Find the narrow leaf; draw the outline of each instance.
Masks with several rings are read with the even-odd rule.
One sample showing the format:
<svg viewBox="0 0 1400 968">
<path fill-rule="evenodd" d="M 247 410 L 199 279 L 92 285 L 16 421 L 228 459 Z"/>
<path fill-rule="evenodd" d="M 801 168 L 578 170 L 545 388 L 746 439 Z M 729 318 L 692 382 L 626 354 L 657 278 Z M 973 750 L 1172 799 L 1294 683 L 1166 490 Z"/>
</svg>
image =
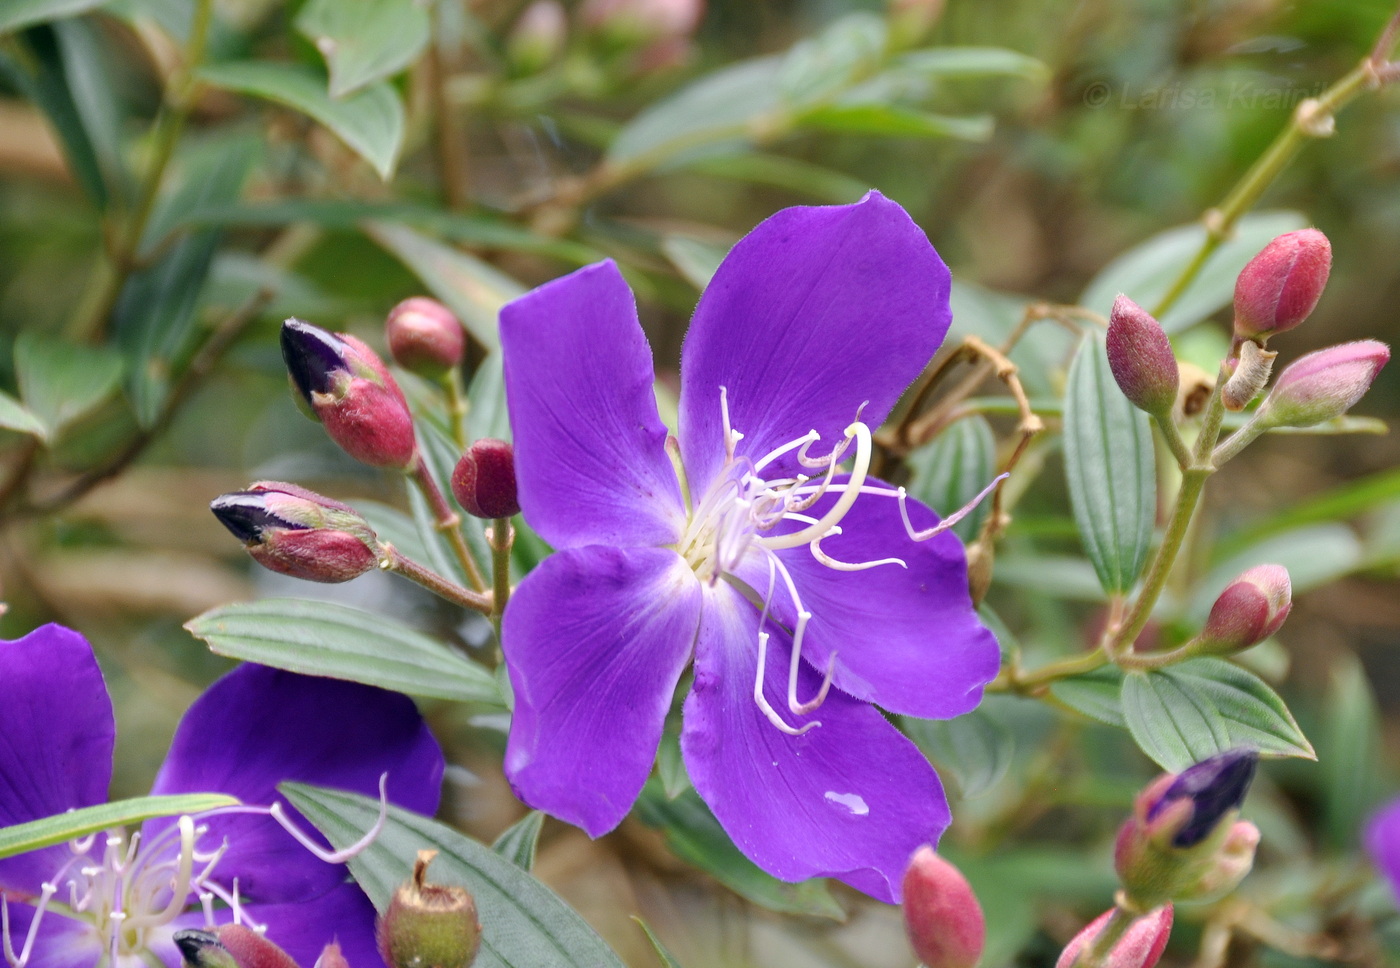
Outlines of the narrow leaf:
<svg viewBox="0 0 1400 968">
<path fill-rule="evenodd" d="M 836 104 L 817 108 L 803 113 L 798 122 L 802 127 L 841 134 L 947 138 L 976 142 L 986 141 L 994 131 L 994 120 L 988 115 L 961 117 L 941 115 L 888 104 Z"/>
<path fill-rule="evenodd" d="M 348 862 L 352 873 L 381 914 L 386 908 L 394 890 L 409 878 L 416 853 L 425 848 L 439 851 L 429 870 L 432 881 L 465 886 L 474 897 L 482 927 L 482 945 L 473 968 L 623 968 L 622 961 L 584 921 L 547 887 L 506 858 L 441 823 L 391 805 L 386 826 L 368 849 Z M 357 841 L 376 821 L 380 805 L 373 799 L 343 792 L 286 782 L 278 789 L 339 849 Z"/>
<path fill-rule="evenodd" d="M 295 22 L 298 31 L 310 40 L 325 57 L 330 77 L 331 98 L 342 98 L 366 85 L 398 73 L 413 63 L 428 43 L 430 29 L 429 16 L 425 6 L 413 0 L 311 0 L 302 9 Z"/>
<path fill-rule="evenodd" d="M 698 290 L 704 290 L 730 248 L 679 234 L 672 233 L 665 236 L 661 242 L 661 250 L 680 274 Z"/>
<path fill-rule="evenodd" d="M 192 815 L 220 807 L 237 805 L 240 801 L 228 795 L 203 793 L 163 796 L 149 796 L 122 800 L 69 811 L 65 813 L 16 825 L 0 828 L 0 859 L 57 844 L 119 826 L 132 825 L 154 818 L 186 814 Z"/>
<path fill-rule="evenodd" d="M 31 25 L 73 16 L 101 6 L 104 0 L 6 0 L 5 4 L 0 4 L 0 34 L 8 33 Z"/>
<path fill-rule="evenodd" d="M 641 927 L 657 954 L 663 968 L 681 968 L 679 961 L 673 956 L 648 924 L 641 918 L 634 915 L 633 920 Z"/>
<path fill-rule="evenodd" d="M 545 817 L 543 813 L 537 810 L 532 810 L 501 834 L 492 845 L 492 849 L 527 872 L 533 868 L 539 839 Z"/>
<path fill-rule="evenodd" d="M 1064 442 L 1066 472 L 1074 516 L 1081 540 L 1105 591 L 1126 592 L 1139 577 L 1152 537 L 1156 496 L 1153 442 L 1148 417 L 1129 402 L 1114 382 L 1102 340 L 1090 335 L 1083 341 L 1071 365 L 1065 395 Z"/>
<path fill-rule="evenodd" d="M 1017 76 L 1033 80 L 1041 80 L 1048 76 L 1048 69 L 1042 62 L 1019 52 L 997 47 L 954 47 L 930 48 L 912 51 L 897 58 L 892 65 L 892 70 L 940 79 L 1006 76 Z"/>
<path fill-rule="evenodd" d="M 330 602 L 293 599 L 269 599 L 217 607 L 186 623 L 184 627 L 218 654 L 306 674 L 356 681 L 419 696 L 501 705 L 501 698 L 493 677 L 486 669 L 434 639 L 382 616 Z"/>
</svg>

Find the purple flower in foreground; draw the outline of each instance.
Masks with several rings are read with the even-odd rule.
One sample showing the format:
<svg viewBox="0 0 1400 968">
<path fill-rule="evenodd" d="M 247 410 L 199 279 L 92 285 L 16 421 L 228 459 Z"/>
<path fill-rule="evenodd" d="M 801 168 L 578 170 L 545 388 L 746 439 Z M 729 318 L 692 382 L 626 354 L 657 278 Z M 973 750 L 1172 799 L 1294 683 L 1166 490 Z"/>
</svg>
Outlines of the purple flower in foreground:
<svg viewBox="0 0 1400 968">
<path fill-rule="evenodd" d="M 1366 849 L 1375 865 L 1388 882 L 1395 897 L 1400 900 L 1400 799 L 1396 799 L 1376 812 L 1367 823 L 1364 837 Z"/>
<path fill-rule="evenodd" d="M 159 962 L 175 968 L 183 964 L 172 937 L 176 931 L 239 918 L 261 928 L 300 963 L 308 966 L 335 936 L 356 968 L 381 965 L 374 939 L 374 908 L 340 865 L 323 863 L 265 813 L 236 810 L 146 822 L 139 834 L 109 833 L 0 860 L 0 894 L 8 913 L 7 939 L 17 957 L 28 947 L 27 968 L 147 968 Z M 374 687 L 243 665 L 211 686 L 184 714 L 152 793 L 223 792 L 254 806 L 274 803 L 278 782 L 295 780 L 376 795 L 381 773 L 388 772 L 389 799 L 412 810 L 434 812 L 443 770 L 442 752 L 409 699 Z M 113 709 L 90 646 L 79 634 L 52 624 L 0 647 L 0 827 L 106 802 L 114 738 Z"/>
<path fill-rule="evenodd" d="M 650 772 L 676 685 L 694 654 L 694 685 L 684 707 L 683 756 L 695 787 L 740 849 L 767 871 L 786 881 L 831 875 L 881 899 L 894 900 L 910 856 L 922 844 L 936 842 L 950 819 L 940 782 L 925 758 L 872 704 L 917 717 L 952 717 L 974 708 L 999 665 L 997 645 L 970 604 L 964 550 L 951 534 L 909 536 L 936 523 L 933 513 L 868 475 L 871 432 L 938 348 L 949 324 L 949 272 L 920 230 L 897 205 L 874 193 L 851 206 L 786 209 L 764 222 L 732 249 L 699 302 L 683 352 L 679 445 L 670 451 L 653 395 L 652 361 L 629 288 L 611 261 L 587 267 L 514 301 L 501 311 L 501 332 L 520 501 L 526 521 L 558 550 L 522 581 L 504 615 L 503 643 L 517 700 L 504 767 L 519 797 L 599 836 L 622 821 Z M 849 475 L 834 471 L 853 454 Z"/>
</svg>

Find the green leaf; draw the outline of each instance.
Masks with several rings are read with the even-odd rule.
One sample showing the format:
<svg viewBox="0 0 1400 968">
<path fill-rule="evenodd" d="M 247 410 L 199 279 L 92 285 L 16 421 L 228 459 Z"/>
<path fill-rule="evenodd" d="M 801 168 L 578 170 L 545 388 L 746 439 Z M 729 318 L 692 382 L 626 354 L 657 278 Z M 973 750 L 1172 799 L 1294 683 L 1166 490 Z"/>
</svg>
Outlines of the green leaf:
<svg viewBox="0 0 1400 968">
<path fill-rule="evenodd" d="M 427 563 L 431 557 L 428 548 L 422 541 L 422 537 L 413 518 L 399 509 L 379 502 L 357 499 L 354 508 L 363 516 L 382 543 L 392 544 L 395 549 L 411 559 Z"/>
<path fill-rule="evenodd" d="M 429 15 L 424 6 L 414 0 L 309 0 L 295 20 L 298 31 L 315 45 L 325 58 L 330 77 L 329 93 L 332 98 L 342 98 L 366 85 L 398 73 L 413 63 L 428 43 L 430 32 Z"/>
<path fill-rule="evenodd" d="M 887 47 L 887 29 L 883 20 L 871 12 L 859 11 L 835 20 L 815 36 L 796 43 L 784 58 L 778 82 L 783 98 L 792 105 L 810 105 L 830 100 L 852 85 L 871 77 L 879 70 Z"/>
<path fill-rule="evenodd" d="M 656 772 L 663 792 L 668 799 L 675 799 L 691 787 L 691 782 L 685 766 L 680 744 L 680 724 L 678 720 L 669 720 L 657 751 Z"/>
<path fill-rule="evenodd" d="M 1106 592 L 1126 592 L 1134 584 L 1144 565 L 1151 540 L 1156 507 L 1156 485 L 1153 441 L 1148 416 L 1130 403 L 1115 384 L 1102 339 L 1086 336 L 1072 362 L 1065 393 L 1064 456 L 1072 509 L 1081 540 Z"/>
<path fill-rule="evenodd" d="M 493 438 L 510 442 L 512 438 L 505 396 L 502 355 L 499 350 L 487 355 L 475 372 L 467 392 L 468 407 L 466 422 L 468 436 L 472 439 Z"/>
<path fill-rule="evenodd" d="M 1032 80 L 1044 80 L 1048 75 L 1048 69 L 1040 60 L 1002 47 L 963 47 L 941 47 L 916 50 L 899 56 L 891 65 L 891 70 L 940 79 L 1016 76 Z"/>
<path fill-rule="evenodd" d="M 990 714 L 985 701 L 982 707 L 950 720 L 924 720 L 906 716 L 901 718 L 906 733 L 945 775 L 950 773 L 955 779 L 964 799 L 974 799 L 984 795 L 1004 777 L 1011 764 L 1015 749 L 1014 735 L 1005 724 Z"/>
<path fill-rule="evenodd" d="M 524 870 L 531 870 L 535 861 L 539 837 L 544 823 L 545 815 L 537 810 L 532 810 L 501 834 L 492 845 L 492 849 Z"/>
<path fill-rule="evenodd" d="M 382 914 L 396 888 L 410 877 L 413 860 L 420 849 L 436 849 L 438 854 L 429 870 L 432 881 L 465 886 L 474 897 L 482 927 L 481 949 L 472 968 L 624 968 L 622 961 L 574 911 L 546 886 L 506 858 L 441 823 L 391 805 L 385 827 L 370 847 L 348 862 L 353 875 Z M 287 782 L 280 787 L 296 807 L 339 849 L 357 841 L 378 819 L 379 803 L 364 796 Z"/>
<path fill-rule="evenodd" d="M 673 799 L 668 798 L 657 779 L 648 780 L 637 803 L 637 814 L 646 824 L 663 830 L 668 847 L 681 859 L 708 873 L 735 893 L 764 908 L 781 913 L 798 914 L 844 920 L 845 913 L 821 879 L 792 884 L 779 881 L 759 868 L 740 852 L 696 792 L 691 788 Z"/>
<path fill-rule="evenodd" d="M 7 394 L 0 392 L 0 427 L 43 438 L 47 432 L 43 423 L 15 399 Z"/>
<path fill-rule="evenodd" d="M 1281 698 L 1260 678 L 1220 658 L 1199 658 L 1160 670 L 1126 673 L 1122 689 L 1123 716 L 1135 741 L 1147 755 L 1169 772 L 1177 772 L 1205 758 L 1238 746 L 1249 746 L 1264 754 L 1316 759 L 1316 755 Z"/>
<path fill-rule="evenodd" d="M 106 400 L 116 388 L 122 373 L 121 355 L 109 347 L 76 346 L 63 342 L 45 339 L 28 330 L 15 339 L 14 362 L 22 400 L 32 416 L 43 424 L 45 439 L 55 439 L 66 425 L 86 414 Z"/>
<path fill-rule="evenodd" d="M 474 257 L 403 226 L 374 221 L 364 226 L 367 234 L 404 263 L 435 295 L 452 309 L 475 339 L 489 350 L 499 346 L 498 315 L 501 305 L 525 293 L 525 287 L 505 273 Z"/>
<path fill-rule="evenodd" d="M 338 100 L 330 98 L 324 78 L 314 70 L 287 64 L 248 61 L 217 64 L 200 69 L 199 78 L 213 86 L 273 101 L 308 115 L 326 127 L 371 165 L 383 179 L 388 180 L 393 172 L 403 144 L 405 121 L 403 105 L 392 86 L 382 81 L 366 86 L 351 96 Z"/>
<path fill-rule="evenodd" d="M 673 233 L 665 235 L 661 242 L 661 250 L 680 274 L 698 290 L 702 290 L 706 287 L 729 250 L 729 246 L 723 246 L 691 237 Z"/>
<path fill-rule="evenodd" d="M 89 19 L 71 19 L 52 24 L 66 85 L 108 192 L 125 197 L 128 188 L 121 131 L 125 116 L 117 82 L 110 65 L 107 40 Z"/>
<path fill-rule="evenodd" d="M 1265 563 L 1280 564 L 1288 570 L 1294 595 L 1327 584 L 1351 572 L 1364 564 L 1363 547 L 1353 531 L 1345 525 L 1332 523 L 1296 528 L 1267 538 L 1214 565 L 1206 576 L 1196 583 L 1187 613 L 1190 620 L 1196 625 L 1203 624 L 1216 598 L 1233 579 L 1248 568 Z"/>
<path fill-rule="evenodd" d="M 888 104 L 833 104 L 806 111 L 797 120 L 801 127 L 840 134 L 948 138 L 977 142 L 986 141 L 993 134 L 994 122 L 990 115 L 962 117 L 941 115 Z"/>
<path fill-rule="evenodd" d="M 501 696 L 489 671 L 449 647 L 406 626 L 382 616 L 330 602 L 293 599 L 268 599 L 222 606 L 206 612 L 187 623 L 184 627 L 218 654 L 297 672 L 365 683 L 418 696 L 501 705 Z"/>
<path fill-rule="evenodd" d="M 1207 240 L 1205 226 L 1195 223 L 1161 232 L 1123 254 L 1104 268 L 1090 283 L 1079 300 L 1083 306 L 1107 316 L 1117 295 L 1122 292 L 1151 312 Z M 1250 213 L 1239 220 L 1231 238 L 1216 250 L 1187 289 L 1159 321 L 1169 334 L 1183 330 L 1232 302 L 1236 277 L 1244 267 L 1273 237 L 1305 227 L 1309 223 L 1302 214 L 1288 211 Z"/>
<path fill-rule="evenodd" d="M 1217 540 L 1215 549 L 1218 556 L 1229 557 L 1262 540 L 1304 525 L 1346 520 L 1400 498 L 1400 469 L 1391 469 L 1346 483 L 1327 492 L 1280 511 L 1274 511 L 1242 529 Z"/>
<path fill-rule="evenodd" d="M 1323 802 L 1324 830 L 1328 843 L 1335 849 L 1346 850 L 1354 845 L 1367 817 L 1380 803 L 1391 784 L 1379 738 L 1383 735 L 1382 717 L 1365 671 L 1354 655 L 1344 652 L 1334 658 L 1324 706 L 1319 761 L 1322 769 L 1325 794 Z"/>
<path fill-rule="evenodd" d="M 673 956 L 648 924 L 640 917 L 633 915 L 633 920 L 641 927 L 657 954 L 664 968 L 682 968 L 678 960 Z"/>
<path fill-rule="evenodd" d="M 846 204 L 858 201 L 872 186 L 866 181 L 807 161 L 774 154 L 748 153 L 701 160 L 688 166 L 688 170 L 706 175 L 777 187 L 803 193 L 833 204 Z"/>
<path fill-rule="evenodd" d="M 1058 681 L 1051 686 L 1050 691 L 1054 698 L 1088 717 L 1113 726 L 1126 727 L 1121 698 L 1123 674 L 1116 666 L 1106 666 L 1098 670 Z"/>
<path fill-rule="evenodd" d="M 35 24 L 74 16 L 99 7 L 106 0 L 7 0 L 0 8 L 0 34 L 8 33 Z"/>
<path fill-rule="evenodd" d="M 192 815 L 220 807 L 239 805 L 239 799 L 221 794 L 198 793 L 166 796 L 150 796 L 128 799 L 72 810 L 62 814 L 7 827 L 0 827 L 0 859 L 58 844 L 115 827 L 137 824 L 149 819 L 187 814 Z"/>
<path fill-rule="evenodd" d="M 944 517 L 962 508 L 990 483 L 995 474 L 996 441 L 990 424 L 981 416 L 975 415 L 955 422 L 929 443 L 911 452 L 905 460 L 913 476 L 908 488 L 910 494 Z M 974 540 L 992 506 L 989 500 L 981 504 L 952 528 L 964 542 Z"/>
</svg>

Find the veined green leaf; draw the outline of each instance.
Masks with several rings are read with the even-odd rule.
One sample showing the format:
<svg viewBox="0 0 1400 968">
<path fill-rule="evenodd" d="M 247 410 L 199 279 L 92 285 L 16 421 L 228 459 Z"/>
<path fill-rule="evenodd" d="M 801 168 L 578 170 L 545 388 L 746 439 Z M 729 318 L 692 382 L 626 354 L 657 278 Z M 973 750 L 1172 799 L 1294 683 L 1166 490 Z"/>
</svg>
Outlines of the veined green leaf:
<svg viewBox="0 0 1400 968">
<path fill-rule="evenodd" d="M 110 347 L 77 346 L 39 337 L 33 330 L 21 334 L 15 344 L 15 367 L 22 399 L 29 413 L 43 424 L 46 439 L 54 439 L 66 425 L 83 416 L 107 399 L 116 388 L 122 373 L 122 357 Z"/>
<path fill-rule="evenodd" d="M 83 808 L 25 823 L 0 828 L 0 859 L 58 844 L 115 827 L 137 824 L 153 818 L 181 815 L 192 815 L 220 807 L 238 805 L 239 799 L 223 794 L 200 793 L 163 796 L 149 796 L 122 800 Z"/>
<path fill-rule="evenodd" d="M 7 0 L 0 8 L 0 34 L 12 32 L 31 25 L 73 16 L 100 7 L 105 0 Z"/>
<path fill-rule="evenodd" d="M 537 810 L 532 810 L 502 833 L 492 845 L 492 849 L 524 870 L 530 871 L 534 864 L 539 838 L 545 817 L 543 813 Z"/>
<path fill-rule="evenodd" d="M 945 775 L 952 774 L 964 799 L 974 799 L 986 793 L 1005 776 L 1015 751 L 1015 736 L 1005 724 L 990 714 L 985 701 L 982 707 L 949 720 L 925 720 L 901 716 L 905 731 Z"/>
<path fill-rule="evenodd" d="M 325 59 L 330 77 L 329 93 L 332 98 L 342 98 L 369 84 L 396 74 L 412 64 L 429 42 L 430 23 L 427 8 L 415 0 L 310 0 L 301 10 L 295 21 L 296 28 L 315 45 Z"/>
<path fill-rule="evenodd" d="M 1121 697 L 1123 674 L 1117 667 L 1109 665 L 1095 671 L 1057 681 L 1050 688 L 1051 694 L 1062 703 L 1091 718 L 1113 726 L 1126 727 L 1126 721 L 1123 714 Z"/>
<path fill-rule="evenodd" d="M 993 134 L 994 122 L 989 115 L 963 117 L 947 116 L 889 104 L 837 104 L 819 107 L 803 112 L 796 122 L 806 128 L 845 134 L 952 138 L 975 142 L 986 141 Z"/>
</svg>

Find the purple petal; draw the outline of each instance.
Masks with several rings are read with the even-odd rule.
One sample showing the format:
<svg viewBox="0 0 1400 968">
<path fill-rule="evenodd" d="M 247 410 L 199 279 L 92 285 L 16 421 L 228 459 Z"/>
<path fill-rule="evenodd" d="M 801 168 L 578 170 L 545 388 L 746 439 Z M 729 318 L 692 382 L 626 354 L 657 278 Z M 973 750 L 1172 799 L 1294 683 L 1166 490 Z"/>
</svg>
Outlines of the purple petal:
<svg viewBox="0 0 1400 968">
<path fill-rule="evenodd" d="M 80 634 L 50 623 L 15 641 L 0 642 L 0 827 L 25 822 L 106 801 L 111 774 L 115 729 L 111 702 L 90 646 Z M 65 845 L 0 860 L 0 885 L 33 892 L 70 856 Z"/>
<path fill-rule="evenodd" d="M 276 784 L 289 780 L 332 787 L 377 797 L 380 773 L 389 772 L 388 799 L 411 810 L 432 815 L 438 803 L 444 765 L 442 753 L 411 700 L 399 694 L 351 682 L 306 676 L 255 665 L 243 665 L 216 682 L 191 706 L 178 727 L 170 751 L 153 787 L 152 793 L 223 792 L 250 804 L 269 805 L 280 798 Z M 320 862 L 269 818 L 224 815 L 206 820 L 210 829 L 202 842 L 206 850 L 226 836 L 231 846 L 216 870 L 216 879 L 228 887 L 236 875 L 242 896 L 257 901 L 300 900 L 327 892 L 344 878 L 344 867 Z M 170 821 L 147 823 L 147 838 Z M 308 831 L 312 829 L 293 809 L 289 813 Z"/>
<path fill-rule="evenodd" d="M 873 192 L 860 202 L 849 206 L 787 208 L 763 222 L 733 248 L 703 294 L 684 345 L 679 437 L 692 492 L 702 493 L 715 476 L 724 456 L 719 387 L 725 386 L 732 427 L 745 435 L 736 452 L 756 458 L 814 428 L 833 446 L 865 402 L 862 420 L 873 428 L 882 422 L 902 391 L 920 373 L 942 341 L 949 324 L 950 274 L 922 231 L 898 205 Z"/>
<path fill-rule="evenodd" d="M 527 522 L 556 549 L 597 544 L 620 546 L 653 546 L 675 542 L 684 523 L 680 487 L 664 445 L 667 432 L 655 406 L 651 352 L 639 324 L 632 294 L 614 263 L 607 260 L 547 284 L 504 306 L 500 316 L 506 390 L 513 435 L 520 504 Z"/>
<path fill-rule="evenodd" d="M 843 532 L 820 542 L 822 551 L 839 562 L 856 563 L 897 557 L 909 567 L 890 564 L 852 573 L 821 565 L 806 545 L 778 552 L 811 615 L 803 642 L 803 657 L 822 672 L 836 653 L 833 685 L 852 695 L 898 713 L 925 718 L 949 718 L 970 711 L 980 702 L 984 685 L 997 675 L 1001 659 L 995 637 L 980 621 L 970 599 L 965 555 L 959 539 L 950 531 L 923 542 L 913 542 L 905 530 L 896 499 L 863 494 L 839 524 Z M 935 513 L 912 499 L 907 506 L 915 530 L 924 530 L 939 522 Z M 772 602 L 773 613 L 791 628 L 796 615 L 789 596 L 777 594 Z M 836 499 L 826 496 L 807 513 L 819 517 Z M 867 478 L 867 485 L 884 486 L 881 482 Z"/>
<path fill-rule="evenodd" d="M 883 901 L 898 901 L 902 876 L 912 853 L 923 844 L 935 844 L 951 819 L 940 782 L 924 756 L 871 706 L 833 689 L 821 707 L 805 718 L 789 714 L 786 705 L 789 640 L 771 623 L 764 694 L 786 722 L 795 727 L 816 719 L 822 724 L 795 738 L 779 731 L 760 710 L 751 695 L 756 671 L 758 617 L 755 608 L 724 583 L 707 590 L 696 654 L 695 686 L 685 704 L 682 749 L 693 784 L 738 847 L 758 865 L 780 879 L 793 881 L 822 876 L 835 877 Z M 803 665 L 799 678 L 799 699 L 815 696 L 821 678 Z"/>
<path fill-rule="evenodd" d="M 651 770 L 675 687 L 688 659 L 698 623 L 701 590 L 692 572 L 675 552 L 667 549 L 624 549 L 597 546 L 555 553 L 527 576 L 509 602 L 504 616 L 503 643 L 516 699 L 504 771 L 521 800 L 579 826 L 595 837 L 612 829 L 625 817 Z"/>
<path fill-rule="evenodd" d="M 88 923 L 48 910 L 43 916 L 31 950 L 27 968 L 92 968 L 102 960 L 104 952 L 97 934 Z M 30 929 L 34 909 L 27 904 L 10 902 L 9 907 L 11 942 L 16 955 L 20 953 Z M 177 960 L 175 968 L 181 964 Z"/>
<path fill-rule="evenodd" d="M 1400 898 L 1400 800 L 1395 800 L 1376 813 L 1369 821 L 1365 833 L 1365 846 L 1374 864 L 1389 883 L 1395 897 Z"/>
</svg>

